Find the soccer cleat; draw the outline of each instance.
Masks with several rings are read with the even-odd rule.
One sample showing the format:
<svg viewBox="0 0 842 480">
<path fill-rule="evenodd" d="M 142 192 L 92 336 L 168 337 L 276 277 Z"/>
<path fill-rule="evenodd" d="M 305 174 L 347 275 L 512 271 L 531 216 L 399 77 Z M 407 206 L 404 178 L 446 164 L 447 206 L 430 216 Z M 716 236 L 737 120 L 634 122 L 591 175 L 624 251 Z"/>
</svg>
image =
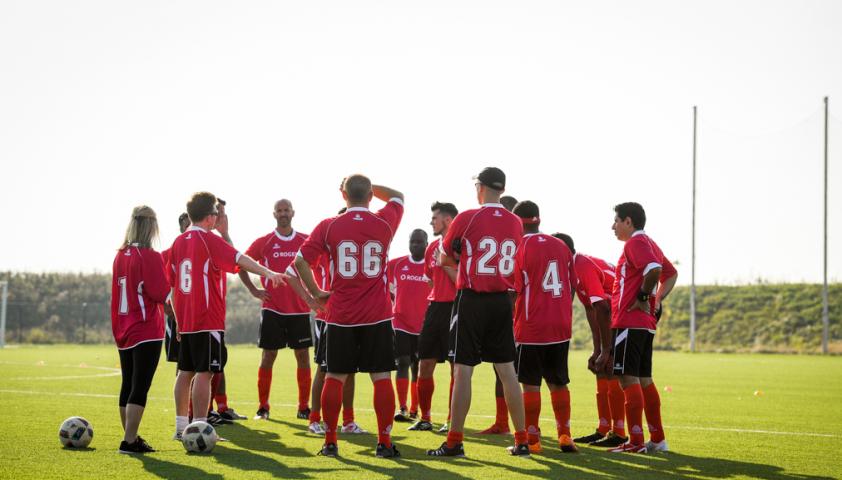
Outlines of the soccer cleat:
<svg viewBox="0 0 842 480">
<path fill-rule="evenodd" d="M 311 408 L 305 408 L 307 409 L 298 410 L 296 417 L 299 419 L 309 419 L 309 416 L 311 412 Z"/>
<path fill-rule="evenodd" d="M 628 442 L 628 438 L 620 436 L 612 431 L 601 440 L 589 444 L 595 447 L 609 448 L 613 448 L 618 447 Z"/>
<path fill-rule="evenodd" d="M 269 417 L 269 409 L 263 408 L 262 407 L 257 410 L 255 417 L 254 415 L 254 420 L 267 420 Z"/>
<path fill-rule="evenodd" d="M 527 457 L 530 456 L 530 449 L 528 444 L 524 443 L 523 444 L 519 444 L 515 446 L 511 446 L 507 447 L 507 451 L 513 456 L 523 456 Z"/>
<path fill-rule="evenodd" d="M 233 408 L 229 408 L 219 413 L 220 417 L 224 418 L 224 419 L 232 421 L 239 420 L 244 420 L 248 417 L 238 414 Z"/>
<path fill-rule="evenodd" d="M 590 444 L 598 441 L 603 439 L 606 435 L 603 434 L 597 430 L 594 433 L 589 435 L 578 437 L 573 440 L 575 443 L 579 443 Z"/>
<path fill-rule="evenodd" d="M 509 429 L 508 425 L 502 427 L 496 423 L 488 428 L 482 431 L 478 432 L 478 434 L 507 434 L 511 433 Z"/>
<path fill-rule="evenodd" d="M 177 432 L 173 435 L 172 439 L 181 442 L 182 440 L 182 432 Z"/>
<path fill-rule="evenodd" d="M 133 443 L 129 443 L 125 441 L 122 441 L 119 447 L 119 453 L 124 454 L 149 453 L 156 451 L 150 446 L 149 446 L 139 435 Z"/>
<path fill-rule="evenodd" d="M 438 433 L 448 433 L 449 431 L 449 425 L 448 423 L 444 423 L 438 430 Z"/>
<path fill-rule="evenodd" d="M 528 446 L 529 452 L 532 454 L 537 454 L 542 452 L 542 446 L 540 440 L 536 441 L 538 442 L 533 443 L 529 443 Z"/>
<path fill-rule="evenodd" d="M 577 453 L 578 449 L 573 441 L 570 436 L 566 435 L 561 435 L 558 439 L 560 448 L 562 452 L 567 453 Z"/>
<path fill-rule="evenodd" d="M 222 425 L 233 424 L 233 420 L 228 420 L 224 418 L 216 412 L 210 412 L 207 418 L 207 423 L 216 428 L 217 427 Z"/>
<path fill-rule="evenodd" d="M 646 453 L 669 452 L 667 442 L 665 439 L 660 442 L 656 442 L 650 441 L 646 442 L 645 446 L 646 448 Z"/>
<path fill-rule="evenodd" d="M 375 456 L 381 458 L 398 458 L 401 456 L 394 443 L 390 447 L 386 447 L 383 443 L 378 443 L 376 449 Z"/>
<path fill-rule="evenodd" d="M 647 447 L 644 445 L 637 445 L 630 443 L 626 443 L 622 445 L 612 449 L 608 450 L 609 453 L 639 453 L 643 454 L 647 453 Z"/>
<path fill-rule="evenodd" d="M 352 421 L 342 426 L 341 433 L 358 434 L 364 434 L 369 433 L 360 427 L 356 422 Z"/>
<path fill-rule="evenodd" d="M 409 414 L 409 419 L 414 422 L 415 421 L 418 419 L 418 413 L 417 411 L 413 412 L 411 411 Z"/>
<path fill-rule="evenodd" d="M 325 435 L 325 431 L 323 427 L 320 422 L 311 422 L 308 427 L 308 431 L 313 434 L 321 435 Z"/>
<path fill-rule="evenodd" d="M 409 426 L 407 430 L 414 431 L 430 431 L 434 428 L 430 421 L 420 420 Z"/>
<path fill-rule="evenodd" d="M 428 456 L 442 457 L 450 457 L 461 458 L 465 457 L 464 447 L 462 443 L 458 443 L 452 448 L 448 448 L 447 442 L 443 442 L 439 448 L 434 450 L 428 450 L 427 453 Z"/>
<path fill-rule="evenodd" d="M 412 420 L 409 415 L 406 409 L 405 408 L 401 408 L 401 410 L 397 413 L 396 413 L 394 417 L 394 421 L 399 422 L 411 422 Z"/>
<path fill-rule="evenodd" d="M 329 457 L 338 457 L 338 446 L 334 443 L 325 443 L 317 455 Z"/>
</svg>

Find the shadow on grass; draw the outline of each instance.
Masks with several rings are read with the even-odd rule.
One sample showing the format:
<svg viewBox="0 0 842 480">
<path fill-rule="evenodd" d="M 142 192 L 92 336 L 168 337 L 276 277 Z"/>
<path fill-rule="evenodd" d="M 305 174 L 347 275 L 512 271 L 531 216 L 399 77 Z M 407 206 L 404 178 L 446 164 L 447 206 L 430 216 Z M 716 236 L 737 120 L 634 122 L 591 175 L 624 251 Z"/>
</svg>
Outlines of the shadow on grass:
<svg viewBox="0 0 842 480">
<path fill-rule="evenodd" d="M 212 474 L 198 468 L 187 465 L 165 461 L 155 457 L 153 453 L 144 455 L 134 455 L 132 458 L 139 460 L 147 472 L 161 478 L 180 480 L 178 479 L 193 480 L 199 478 L 206 480 L 223 480 L 224 476 L 220 474 Z"/>
</svg>

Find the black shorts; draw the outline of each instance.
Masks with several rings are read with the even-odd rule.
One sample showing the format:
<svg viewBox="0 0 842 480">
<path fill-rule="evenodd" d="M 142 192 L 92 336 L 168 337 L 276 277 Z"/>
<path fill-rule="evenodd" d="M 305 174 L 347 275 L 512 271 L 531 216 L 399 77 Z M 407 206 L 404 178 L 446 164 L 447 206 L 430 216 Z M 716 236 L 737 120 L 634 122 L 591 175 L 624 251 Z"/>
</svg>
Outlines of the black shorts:
<svg viewBox="0 0 842 480">
<path fill-rule="evenodd" d="M 455 336 L 455 330 L 451 333 L 451 322 L 453 306 L 453 302 L 430 302 L 427 308 L 421 333 L 418 340 L 418 357 L 421 359 L 434 359 L 439 363 L 445 362 L 450 355 L 451 335 Z"/>
<path fill-rule="evenodd" d="M 227 348 L 224 341 L 224 332 L 219 331 L 201 332 L 185 334 L 181 334 L 178 362 L 178 370 L 190 372 L 211 372 L 218 373 L 223 371 L 227 361 Z"/>
<path fill-rule="evenodd" d="M 645 329 L 627 329 L 614 329 L 613 370 L 614 375 L 627 375 L 637 377 L 652 377 L 652 361 L 654 333 Z"/>
<path fill-rule="evenodd" d="M 398 330 L 394 331 L 395 339 L 395 357 L 408 356 L 413 363 L 418 361 L 418 351 L 419 335 L 413 334 Z"/>
<path fill-rule="evenodd" d="M 322 319 L 315 319 L 314 324 L 314 334 L 315 338 L 314 343 L 314 362 L 320 367 L 322 371 L 326 371 L 325 351 L 326 347 L 325 335 L 327 323 Z"/>
<path fill-rule="evenodd" d="M 309 314 L 283 315 L 271 310 L 263 309 L 261 313 L 261 318 L 258 345 L 260 349 L 275 350 L 284 348 L 299 349 L 308 348 L 313 345 Z"/>
<path fill-rule="evenodd" d="M 177 339 L 177 324 L 174 316 L 166 316 L 165 339 L 165 344 L 166 360 L 169 362 L 177 362 L 179 353 L 179 342 Z"/>
<path fill-rule="evenodd" d="M 569 384 L 568 367 L 569 342 L 544 345 L 517 345 L 517 357 L 515 364 L 519 383 L 540 387 L 542 379 L 550 384 L 563 386 Z"/>
<path fill-rule="evenodd" d="M 512 305 L 508 292 L 479 293 L 465 288 L 458 292 L 455 304 L 456 314 L 454 318 L 456 332 L 452 347 L 455 363 L 474 366 L 482 362 L 501 363 L 513 362 L 516 357 L 516 352 L 513 331 Z"/>
<path fill-rule="evenodd" d="M 326 345 L 325 349 L 326 371 L 330 373 L 346 374 L 358 372 L 375 373 L 394 371 L 396 367 L 394 352 L 394 332 L 390 321 L 383 321 L 374 325 L 351 326 L 341 326 L 334 324 L 327 324 L 325 336 Z"/>
</svg>

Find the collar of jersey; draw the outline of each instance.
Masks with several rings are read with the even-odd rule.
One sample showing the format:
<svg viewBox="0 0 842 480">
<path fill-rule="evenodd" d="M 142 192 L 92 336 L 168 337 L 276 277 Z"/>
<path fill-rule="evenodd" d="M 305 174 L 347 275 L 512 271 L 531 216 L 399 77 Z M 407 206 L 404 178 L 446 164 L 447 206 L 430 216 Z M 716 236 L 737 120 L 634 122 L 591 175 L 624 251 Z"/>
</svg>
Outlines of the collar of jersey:
<svg viewBox="0 0 842 480">
<path fill-rule="evenodd" d="M 408 261 L 413 264 L 425 264 L 425 260 L 423 258 L 419 261 L 414 261 L 411 254 L 407 256 Z"/>
<path fill-rule="evenodd" d="M 481 207 L 495 207 L 506 208 L 500 203 L 485 203 L 487 204 L 482 204 Z"/>
<path fill-rule="evenodd" d="M 200 231 L 206 233 L 208 231 L 198 226 L 192 225 L 185 231 Z"/>
<path fill-rule="evenodd" d="M 294 228 L 289 236 L 285 236 L 281 235 L 276 229 L 273 232 L 277 238 L 283 241 L 288 241 L 293 240 L 297 233 Z"/>
<path fill-rule="evenodd" d="M 543 234 L 543 232 L 539 232 L 535 233 L 527 233 L 523 235 L 524 238 Z"/>
<path fill-rule="evenodd" d="M 633 237 L 640 235 L 645 235 L 645 231 L 643 230 L 637 230 L 632 234 L 632 238 Z"/>
<path fill-rule="evenodd" d="M 366 211 L 366 212 L 370 211 L 368 208 L 364 207 L 350 207 L 352 208 L 347 208 L 346 212 L 359 211 Z"/>
</svg>

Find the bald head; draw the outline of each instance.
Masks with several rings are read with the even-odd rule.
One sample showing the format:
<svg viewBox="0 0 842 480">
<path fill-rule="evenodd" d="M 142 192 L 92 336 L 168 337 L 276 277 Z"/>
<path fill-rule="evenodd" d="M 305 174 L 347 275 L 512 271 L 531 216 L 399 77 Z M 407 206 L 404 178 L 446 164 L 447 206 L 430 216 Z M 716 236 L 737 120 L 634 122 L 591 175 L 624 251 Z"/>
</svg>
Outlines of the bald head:
<svg viewBox="0 0 842 480">
<path fill-rule="evenodd" d="M 368 205 L 371 199 L 372 193 L 372 185 L 369 178 L 360 174 L 355 174 L 347 177 L 343 183 L 343 195 L 349 203 L 356 205 Z"/>
<path fill-rule="evenodd" d="M 291 229 L 291 222 L 295 213 L 291 201 L 287 199 L 279 199 L 274 206 L 273 215 L 276 220 L 278 231 L 286 235 L 287 235 Z"/>
</svg>

